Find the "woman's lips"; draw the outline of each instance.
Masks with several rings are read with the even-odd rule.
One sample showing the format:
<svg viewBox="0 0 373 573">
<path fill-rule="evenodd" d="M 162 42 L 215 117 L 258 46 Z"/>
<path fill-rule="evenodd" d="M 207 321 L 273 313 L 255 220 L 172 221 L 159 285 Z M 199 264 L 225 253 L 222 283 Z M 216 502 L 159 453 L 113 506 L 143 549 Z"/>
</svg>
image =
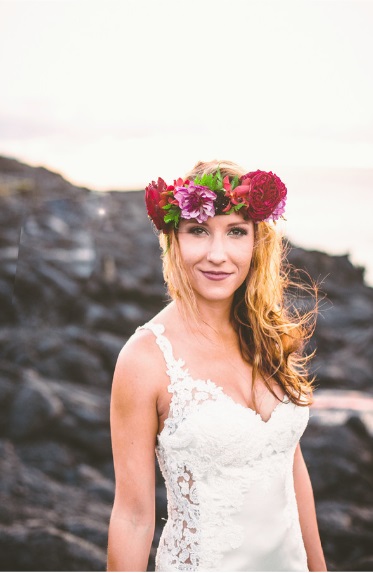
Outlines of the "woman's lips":
<svg viewBox="0 0 373 573">
<path fill-rule="evenodd" d="M 220 281 L 225 279 L 229 277 L 231 273 L 220 272 L 216 271 L 201 271 L 204 276 L 210 280 L 216 281 Z"/>
</svg>

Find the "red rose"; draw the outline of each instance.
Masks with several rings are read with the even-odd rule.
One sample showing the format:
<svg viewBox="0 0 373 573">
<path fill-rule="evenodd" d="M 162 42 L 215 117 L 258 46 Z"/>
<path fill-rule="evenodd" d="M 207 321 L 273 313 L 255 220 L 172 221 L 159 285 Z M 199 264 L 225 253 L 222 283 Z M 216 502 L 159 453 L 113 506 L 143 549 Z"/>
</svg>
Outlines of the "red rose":
<svg viewBox="0 0 373 573">
<path fill-rule="evenodd" d="M 251 179 L 251 188 L 248 194 L 248 200 L 249 204 L 247 208 L 247 212 L 250 218 L 256 222 L 266 220 L 272 216 L 274 220 L 281 216 L 284 211 L 284 207 L 287 193 L 286 187 L 282 181 L 276 175 L 271 172 L 258 171 L 248 173 L 241 178 L 242 183 L 246 179 Z"/>
<path fill-rule="evenodd" d="M 164 222 L 165 211 L 161 207 L 167 203 L 165 199 L 167 191 L 167 186 L 163 179 L 159 177 L 158 182 L 152 181 L 145 189 L 145 199 L 148 215 L 158 230 L 165 232 L 168 230 L 168 225 Z"/>
</svg>

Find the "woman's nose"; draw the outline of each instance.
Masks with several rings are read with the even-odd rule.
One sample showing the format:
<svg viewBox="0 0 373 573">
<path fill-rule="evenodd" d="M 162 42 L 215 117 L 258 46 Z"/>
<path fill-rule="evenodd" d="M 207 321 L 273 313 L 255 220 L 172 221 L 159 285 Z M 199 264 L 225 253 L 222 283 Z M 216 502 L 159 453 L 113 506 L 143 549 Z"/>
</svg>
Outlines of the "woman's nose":
<svg viewBox="0 0 373 573">
<path fill-rule="evenodd" d="M 211 241 L 207 255 L 207 260 L 212 263 L 219 264 L 226 261 L 227 257 L 225 245 L 224 241 L 218 237 L 214 237 Z"/>
</svg>

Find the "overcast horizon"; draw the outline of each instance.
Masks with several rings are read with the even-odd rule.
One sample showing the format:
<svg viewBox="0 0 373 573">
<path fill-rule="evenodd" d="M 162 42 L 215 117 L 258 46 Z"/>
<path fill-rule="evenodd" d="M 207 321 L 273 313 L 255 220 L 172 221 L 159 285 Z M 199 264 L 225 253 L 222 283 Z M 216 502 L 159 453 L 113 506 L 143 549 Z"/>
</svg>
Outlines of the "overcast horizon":
<svg viewBox="0 0 373 573">
<path fill-rule="evenodd" d="M 40 164 L 59 172 L 74 183 L 97 189 L 139 189 L 158 176 L 170 181 L 183 174 L 199 159 L 230 159 L 252 170 L 259 168 L 277 173 L 290 188 L 286 227 L 288 235 L 300 245 L 333 253 L 351 252 L 354 263 L 367 265 L 369 281 L 373 285 L 373 233 L 370 219 L 373 191 L 373 76 L 369 72 L 373 50 L 373 1 L 367 0 L 161 0 L 0 0 L 0 63 L 4 80 L 0 96 L 0 153 L 35 165 Z"/>
</svg>

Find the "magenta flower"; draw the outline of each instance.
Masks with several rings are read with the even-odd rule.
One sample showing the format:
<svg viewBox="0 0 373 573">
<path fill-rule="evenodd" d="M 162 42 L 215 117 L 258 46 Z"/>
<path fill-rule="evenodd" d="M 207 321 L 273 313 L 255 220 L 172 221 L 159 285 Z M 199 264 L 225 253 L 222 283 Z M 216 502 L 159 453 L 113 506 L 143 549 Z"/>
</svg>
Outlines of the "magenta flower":
<svg viewBox="0 0 373 573">
<path fill-rule="evenodd" d="M 285 198 L 280 201 L 280 202 L 274 210 L 272 214 L 266 219 L 264 220 L 267 222 L 271 220 L 275 221 L 276 220 L 278 219 L 284 214 L 285 210 L 286 203 L 286 199 Z"/>
<path fill-rule="evenodd" d="M 181 218 L 186 219 L 196 219 L 199 224 L 206 221 L 208 217 L 213 217 L 215 213 L 214 201 L 218 195 L 205 186 L 191 184 L 187 187 L 176 187 L 175 189 L 174 196 L 181 210 Z"/>
</svg>

